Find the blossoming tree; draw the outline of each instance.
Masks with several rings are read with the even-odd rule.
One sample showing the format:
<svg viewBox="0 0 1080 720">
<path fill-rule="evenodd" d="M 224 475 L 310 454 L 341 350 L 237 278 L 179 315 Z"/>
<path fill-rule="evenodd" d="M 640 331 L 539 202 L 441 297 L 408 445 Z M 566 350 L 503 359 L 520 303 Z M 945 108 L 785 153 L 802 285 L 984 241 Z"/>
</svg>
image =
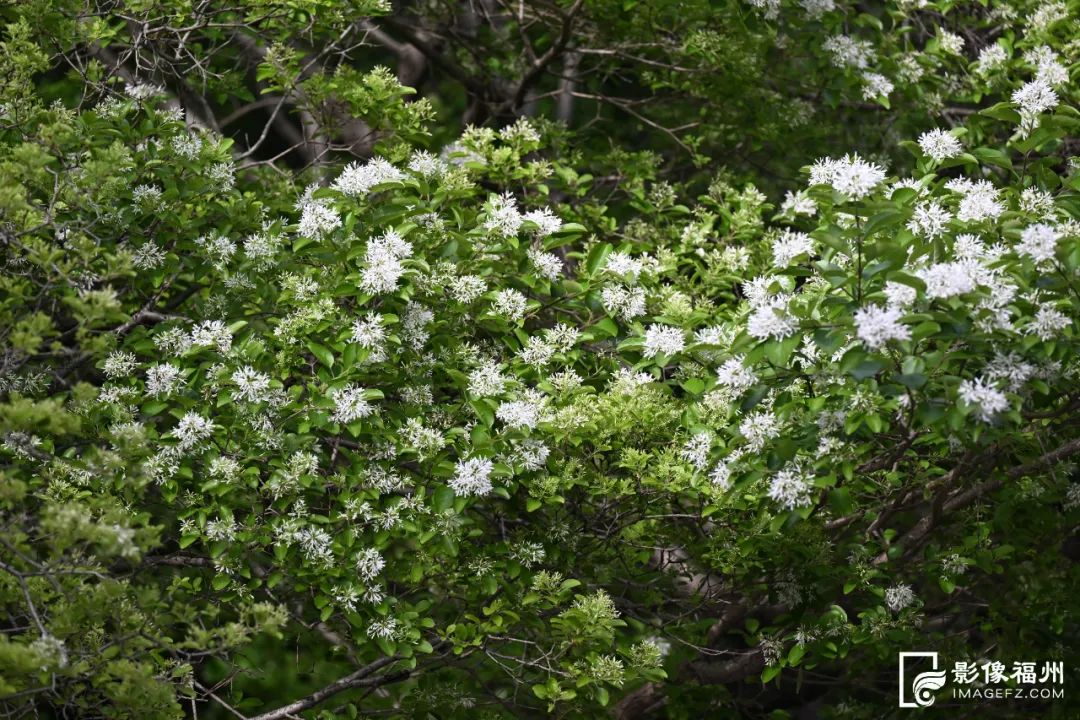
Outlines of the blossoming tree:
<svg viewBox="0 0 1080 720">
<path fill-rule="evenodd" d="M 861 127 L 836 123 L 788 154 L 806 159 L 799 179 L 757 178 L 749 155 L 723 170 L 707 154 L 729 142 L 717 124 L 687 138 L 677 108 L 638 107 L 586 69 L 659 65 L 649 82 L 691 94 L 693 76 L 718 58 L 715 39 L 690 26 L 685 43 L 632 50 L 641 26 L 603 29 L 595 19 L 610 3 L 522 3 L 483 21 L 532 53 L 519 87 L 485 86 L 453 50 L 460 27 L 441 44 L 377 2 L 108 3 L 41 0 L 5 9 L 0 89 L 0 235 L 3 245 L 0 381 L 0 707 L 13 716 L 126 717 L 674 717 L 727 712 L 756 717 L 881 717 L 895 706 L 895 653 L 929 645 L 954 658 L 1076 661 L 1078 387 L 1076 318 L 1080 316 L 1080 165 L 1076 163 L 1075 6 L 1010 2 L 967 8 L 929 1 L 863 8 L 825 0 L 740 5 L 761 60 L 794 46 L 810 52 L 824 86 L 799 112 L 853 112 Z M 428 63 L 469 89 L 479 124 L 440 131 L 434 109 L 386 71 L 358 66 L 373 44 Z M 665 168 L 634 147 L 598 151 L 595 127 L 563 111 L 561 126 L 543 118 L 547 83 L 624 114 L 675 146 Z M 887 126 L 912 130 L 877 147 L 844 143 Z M 1068 702 L 1024 704 L 1024 711 L 1069 718 Z M 446 105 L 452 83 L 444 77 L 430 95 Z M 688 3 L 687 24 L 715 17 Z"/>
</svg>

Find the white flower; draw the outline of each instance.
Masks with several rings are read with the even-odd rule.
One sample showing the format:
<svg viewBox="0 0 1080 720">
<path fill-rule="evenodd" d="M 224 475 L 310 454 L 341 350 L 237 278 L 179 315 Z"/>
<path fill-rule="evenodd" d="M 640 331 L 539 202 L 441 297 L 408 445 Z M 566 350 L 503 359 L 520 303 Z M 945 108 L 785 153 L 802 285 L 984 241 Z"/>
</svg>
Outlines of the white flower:
<svg viewBox="0 0 1080 720">
<path fill-rule="evenodd" d="M 541 140 L 541 135 L 527 117 L 519 117 L 513 124 L 503 127 L 499 132 L 499 137 L 508 144 L 528 146 L 538 144 Z"/>
<path fill-rule="evenodd" d="M 426 178 L 439 177 L 446 173 L 448 166 L 446 162 L 429 152 L 422 150 L 416 150 L 411 156 L 408 165 L 409 170 Z"/>
<path fill-rule="evenodd" d="M 496 417 L 512 429 L 535 428 L 539 424 L 542 407 L 537 403 L 526 399 L 501 403 L 496 411 Z"/>
<path fill-rule="evenodd" d="M 963 197 L 959 205 L 957 218 L 964 222 L 978 222 L 995 219 L 1005 210 L 1004 205 L 997 200 L 999 192 L 989 181 L 981 180 L 964 187 L 962 191 Z"/>
<path fill-rule="evenodd" d="M 805 11 L 809 19 L 815 20 L 820 19 L 825 13 L 832 12 L 835 8 L 835 4 L 834 0 L 799 0 L 799 4 Z"/>
<path fill-rule="evenodd" d="M 517 207 L 516 201 L 512 195 L 508 192 L 498 196 L 493 196 L 489 201 L 485 220 L 483 224 L 484 229 L 494 235 L 501 237 L 508 237 L 515 236 L 520 229 L 524 219 Z"/>
<path fill-rule="evenodd" d="M 786 268 L 797 258 L 802 255 L 812 255 L 814 251 L 814 242 L 807 234 L 786 229 L 777 239 L 773 241 L 772 250 L 774 258 L 774 266 L 780 269 Z"/>
<path fill-rule="evenodd" d="M 780 340 L 795 334 L 799 326 L 798 321 L 788 312 L 787 307 L 788 298 L 784 296 L 777 296 L 766 300 L 752 311 L 747 320 L 747 330 L 750 335 L 759 339 L 773 338 Z"/>
<path fill-rule="evenodd" d="M 862 95 L 865 100 L 871 100 L 881 97 L 886 97 L 893 91 L 894 87 L 893 83 L 885 76 L 879 73 L 873 72 L 864 72 L 861 77 L 863 85 Z"/>
<path fill-rule="evenodd" d="M 1080 483 L 1072 482 L 1066 491 L 1066 496 L 1063 503 L 1064 510 L 1072 510 L 1080 507 Z"/>
<path fill-rule="evenodd" d="M 976 288 L 976 284 L 969 270 L 969 266 L 961 262 L 936 263 L 920 270 L 915 273 L 927 285 L 926 294 L 929 299 L 946 299 L 953 296 L 970 292 Z"/>
<path fill-rule="evenodd" d="M 1021 136 L 1025 137 L 1033 130 L 1038 127 L 1040 114 L 1057 106 L 1059 102 L 1058 96 L 1046 79 L 1037 77 L 1013 93 L 1012 101 L 1020 107 L 1021 122 L 1020 129 Z"/>
<path fill-rule="evenodd" d="M 774 20 L 779 16 L 780 4 L 780 0 L 746 0 L 750 5 L 762 11 L 765 18 L 770 20 Z"/>
<path fill-rule="evenodd" d="M 335 210 L 331 208 L 325 199 L 316 200 L 309 198 L 301 203 L 301 217 L 298 227 L 298 232 L 301 236 L 318 240 L 341 226 L 342 222 L 340 217 Z"/>
<path fill-rule="evenodd" d="M 854 317 L 857 337 L 869 348 L 875 350 L 880 348 L 890 340 L 909 340 L 911 336 L 911 330 L 899 322 L 903 312 L 898 308 L 893 306 L 885 307 L 870 305 L 856 311 Z"/>
<path fill-rule="evenodd" d="M 946 130 L 935 129 L 922 134 L 917 141 L 923 153 L 937 162 L 959 155 L 962 151 L 960 140 Z"/>
<path fill-rule="evenodd" d="M 374 408 L 364 396 L 365 388 L 349 385 L 343 388 L 332 391 L 329 395 L 336 405 L 331 417 L 334 421 L 343 424 L 349 424 L 369 416 L 374 412 Z"/>
<path fill-rule="evenodd" d="M 1053 88 L 1043 78 L 1036 78 L 1014 92 L 1012 98 L 1013 102 L 1020 106 L 1022 114 L 1026 113 L 1034 115 L 1044 112 L 1057 106 L 1059 100 Z"/>
<path fill-rule="evenodd" d="M 536 225 L 535 235 L 540 238 L 546 237 L 559 231 L 562 227 L 562 220 L 555 215 L 550 209 L 545 207 L 537 210 L 530 211 L 524 214 L 523 219 Z"/>
<path fill-rule="evenodd" d="M 767 441 L 778 436 L 780 431 L 780 426 L 778 420 L 770 411 L 759 411 L 745 417 L 739 426 L 739 433 L 746 439 L 751 452 L 757 452 L 764 448 Z"/>
<path fill-rule="evenodd" d="M 493 464 L 490 460 L 481 458 L 470 458 L 457 462 L 453 477 L 449 480 L 449 485 L 456 495 L 464 497 L 475 495 L 485 495 L 493 489 L 489 478 L 493 468 Z"/>
<path fill-rule="evenodd" d="M 175 366 L 167 363 L 154 366 L 147 370 L 146 392 L 155 397 L 166 397 L 178 389 L 183 383 L 181 376 L 181 370 Z"/>
<path fill-rule="evenodd" d="M 952 216 L 945 208 L 935 201 L 918 204 L 914 210 L 912 217 L 906 227 L 917 236 L 930 240 L 940 237 L 945 231 L 946 227 Z"/>
<path fill-rule="evenodd" d="M 140 101 L 146 100 L 155 96 L 164 94 L 165 90 L 161 87 L 155 84 L 140 82 L 128 82 L 125 87 L 125 92 L 130 98 Z"/>
<path fill-rule="evenodd" d="M 492 312 L 505 318 L 511 321 L 520 321 L 524 315 L 527 305 L 527 300 L 525 296 L 517 290 L 509 289 L 498 291 L 492 303 Z"/>
<path fill-rule="evenodd" d="M 556 349 L 554 345 L 544 338 L 534 336 L 529 338 L 522 349 L 517 356 L 524 363 L 538 367 L 543 367 L 549 363 Z"/>
<path fill-rule="evenodd" d="M 654 324 L 649 326 L 646 330 L 643 353 L 646 357 L 654 358 L 662 354 L 669 357 L 675 355 L 683 350 L 685 346 L 685 337 L 682 328 Z"/>
<path fill-rule="evenodd" d="M 368 636 L 373 639 L 379 638 L 388 639 L 393 638 L 397 631 L 397 619 L 390 617 L 389 617 L 372 622 L 367 629 Z"/>
<path fill-rule="evenodd" d="M 233 396 L 242 401 L 253 403 L 257 403 L 266 399 L 270 381 L 269 376 L 259 372 L 248 365 L 235 371 L 232 376 L 232 382 L 238 386 Z"/>
<path fill-rule="evenodd" d="M 357 197 L 365 195 L 374 187 L 381 184 L 399 182 L 405 179 L 405 174 L 383 158 L 375 157 L 364 164 L 352 163 L 345 167 L 341 174 L 333 183 L 332 187 L 342 193 L 352 197 Z M 410 162 L 410 168 L 418 172 L 422 172 L 414 168 Z M 421 160 L 420 165 L 426 166 Z M 418 158 L 414 154 L 414 161 Z"/>
<path fill-rule="evenodd" d="M 379 575 L 385 567 L 385 560 L 376 548 L 366 548 L 358 554 L 355 565 L 357 571 L 362 580 L 369 582 Z"/>
<path fill-rule="evenodd" d="M 1017 248 L 1018 253 L 1029 257 L 1037 263 L 1047 262 L 1054 259 L 1058 237 L 1057 231 L 1052 227 L 1046 224 L 1039 223 L 1025 228 L 1021 234 L 1021 240 Z"/>
<path fill-rule="evenodd" d="M 1061 331 L 1070 326 L 1072 322 L 1070 318 L 1049 304 L 1042 304 L 1030 324 L 1026 329 L 1028 333 L 1037 335 L 1042 340 L 1046 341 L 1054 339 L 1060 335 Z"/>
<path fill-rule="evenodd" d="M 724 461 L 720 461 L 709 474 L 709 478 L 712 483 L 723 491 L 730 489 L 731 485 L 731 471 L 729 467 Z"/>
<path fill-rule="evenodd" d="M 192 328 L 189 341 L 192 346 L 215 346 L 221 354 L 227 353 L 231 347 L 232 341 L 232 334 L 222 321 L 205 321 Z"/>
<path fill-rule="evenodd" d="M 915 288 L 904 284 L 892 281 L 889 281 L 885 283 L 884 292 L 888 300 L 890 306 L 901 308 L 907 307 L 914 303 L 917 297 L 917 292 Z"/>
<path fill-rule="evenodd" d="M 915 600 L 915 595 L 910 586 L 901 584 L 887 589 L 885 595 L 885 602 L 887 606 L 892 612 L 897 613 L 910 606 Z"/>
<path fill-rule="evenodd" d="M 627 322 L 646 313 L 646 300 L 644 291 L 641 287 L 629 288 L 619 285 L 605 287 L 601 294 L 602 303 L 609 313 Z"/>
<path fill-rule="evenodd" d="M 1020 197 L 1020 209 L 1024 212 L 1029 213 L 1034 215 L 1047 216 L 1052 214 L 1054 209 L 1054 202 L 1053 195 L 1046 191 L 1036 187 L 1028 187 L 1023 190 Z"/>
<path fill-rule="evenodd" d="M 788 510 L 792 510 L 809 504 L 812 485 L 804 472 L 796 465 L 790 465 L 774 473 L 770 482 L 768 496 L 782 507 Z"/>
<path fill-rule="evenodd" d="M 865 69 L 872 63 L 875 58 L 874 46 L 867 40 L 856 40 L 844 35 L 837 35 L 827 39 L 824 44 L 824 48 L 831 56 L 834 65 L 841 68 L 850 67 L 860 69 Z"/>
<path fill-rule="evenodd" d="M 512 441 L 513 451 L 510 455 L 510 460 L 514 463 L 521 465 L 524 470 L 533 471 L 541 469 L 545 464 L 550 453 L 549 448 L 541 441 L 533 439 L 526 439 L 518 441 Z"/>
<path fill-rule="evenodd" d="M 233 458 L 219 456 L 211 460 L 208 469 L 210 476 L 225 482 L 231 482 L 235 481 L 241 470 L 239 463 Z"/>
<path fill-rule="evenodd" d="M 477 397 L 484 397 L 502 394 L 510 379 L 502 373 L 498 363 L 489 361 L 470 373 L 468 389 L 469 393 Z"/>
<path fill-rule="evenodd" d="M 818 209 L 815 201 L 807 195 L 805 191 L 801 191 L 794 193 L 791 191 L 787 191 L 783 202 L 781 206 L 781 213 L 786 214 L 813 216 L 816 214 Z"/>
<path fill-rule="evenodd" d="M 386 330 L 381 323 L 381 316 L 370 312 L 366 317 L 355 321 L 352 328 L 351 340 L 362 348 L 372 351 L 369 361 L 378 362 L 386 358 L 384 344 L 386 337 Z"/>
<path fill-rule="evenodd" d="M 877 165 L 865 161 L 857 155 L 848 155 L 838 161 L 827 157 L 817 161 L 811 168 L 811 184 L 829 184 L 838 192 L 854 200 L 862 199 L 867 196 L 884 181 L 885 175 L 884 169 Z"/>
<path fill-rule="evenodd" d="M 603 268 L 607 272 L 632 279 L 636 279 L 645 269 L 645 260 L 642 258 L 635 258 L 624 252 L 619 251 L 610 253 Z"/>
<path fill-rule="evenodd" d="M 1008 57 L 1007 53 L 1004 47 L 996 44 L 985 47 L 981 50 L 978 58 L 975 63 L 975 72 L 980 75 L 985 76 L 997 69 L 1007 61 Z"/>
<path fill-rule="evenodd" d="M 234 540 L 238 525 L 234 519 L 228 519 L 220 518 L 207 522 L 205 531 L 208 538 L 213 541 L 230 541 Z"/>
<path fill-rule="evenodd" d="M 717 380 L 719 384 L 730 389 L 735 396 L 740 395 L 757 382 L 757 376 L 751 371 L 743 366 L 744 355 L 737 355 L 724 362 L 717 371 Z"/>
<path fill-rule="evenodd" d="M 961 382 L 958 393 L 960 398 L 967 404 L 978 408 L 978 417 L 984 422 L 991 422 L 994 416 L 1010 407 L 1009 402 L 1005 394 L 993 386 L 987 383 L 980 377 L 973 380 L 965 380 Z"/>
<path fill-rule="evenodd" d="M 213 431 L 213 425 L 211 421 L 193 412 L 188 412 L 181 419 L 174 430 L 174 434 L 178 439 L 181 448 L 190 448 L 209 437 Z"/>
<path fill-rule="evenodd" d="M 708 457 L 713 440 L 712 434 L 708 432 L 698 432 L 685 442 L 681 453 L 681 457 L 699 471 L 704 470 L 708 462 Z"/>
<path fill-rule="evenodd" d="M 964 44 L 963 38 L 942 28 L 938 28 L 937 36 L 940 46 L 944 52 L 956 55 L 958 55 L 962 52 Z"/>
<path fill-rule="evenodd" d="M 365 253 L 366 266 L 361 275 L 360 288 L 366 292 L 374 294 L 392 292 L 397 288 L 397 284 L 405 270 L 400 260 L 412 256 L 412 246 L 401 238 L 395 230 L 388 230 L 380 237 L 369 240 Z"/>
<path fill-rule="evenodd" d="M 136 359 L 134 355 L 130 353 L 120 351 L 116 351 L 109 354 L 104 362 L 103 369 L 105 375 L 111 379 L 129 375 L 136 367 Z"/>
<path fill-rule="evenodd" d="M 530 248 L 527 253 L 527 257 L 540 276 L 554 282 L 560 277 L 563 271 L 563 262 L 558 256 L 552 253 L 547 253 L 535 248 Z"/>
<path fill-rule="evenodd" d="M 486 292 L 487 287 L 484 279 L 477 276 L 469 275 L 462 275 L 453 278 L 449 284 L 449 294 L 457 301 L 466 304 L 472 303 L 474 301 Z"/>
<path fill-rule="evenodd" d="M 1035 366 L 1023 359 L 1019 354 L 1012 352 L 1005 354 L 997 350 L 994 357 L 986 366 L 984 372 L 985 377 L 990 381 L 1005 380 L 1007 384 L 1007 389 L 1011 392 L 1018 392 L 1023 386 L 1036 372 Z"/>
<path fill-rule="evenodd" d="M 633 394 L 635 390 L 654 381 L 653 377 L 646 373 L 635 373 L 628 368 L 622 367 L 617 371 L 612 380 L 609 388 L 612 393 L 618 395 L 626 395 Z"/>
</svg>

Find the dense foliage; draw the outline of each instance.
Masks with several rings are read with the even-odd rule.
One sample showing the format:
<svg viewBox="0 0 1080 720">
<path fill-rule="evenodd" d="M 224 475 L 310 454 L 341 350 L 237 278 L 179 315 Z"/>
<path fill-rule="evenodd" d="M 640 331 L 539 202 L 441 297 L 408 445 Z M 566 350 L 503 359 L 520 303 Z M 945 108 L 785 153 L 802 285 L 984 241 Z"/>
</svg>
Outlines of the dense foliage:
<svg viewBox="0 0 1080 720">
<path fill-rule="evenodd" d="M 1076 676 L 1080 438 L 1080 180 L 1076 2 L 905 3 L 584 1 L 390 4 L 347 0 L 128 1 L 30 0 L 0 8 L 0 238 L 4 246 L 0 296 L 0 706 L 10 717 L 688 717 L 699 716 L 881 718 L 896 708 L 896 652 L 928 647 L 965 661 L 1060 660 Z M 959 713 L 1069 717 L 1076 705 L 1065 700 L 968 703 Z"/>
</svg>

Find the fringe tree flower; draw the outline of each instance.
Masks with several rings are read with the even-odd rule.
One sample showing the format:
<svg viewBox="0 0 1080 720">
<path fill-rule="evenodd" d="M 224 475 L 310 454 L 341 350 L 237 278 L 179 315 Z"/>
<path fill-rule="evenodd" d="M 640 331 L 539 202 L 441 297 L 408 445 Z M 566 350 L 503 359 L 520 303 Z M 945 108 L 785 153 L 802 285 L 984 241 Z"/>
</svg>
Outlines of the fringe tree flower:
<svg viewBox="0 0 1080 720">
<path fill-rule="evenodd" d="M 1024 329 L 1027 333 L 1035 335 L 1045 342 L 1058 338 L 1063 330 L 1067 328 L 1072 324 L 1072 319 L 1049 304 L 1042 304 L 1038 309 L 1030 324 Z"/>
<path fill-rule="evenodd" d="M 1005 394 L 992 385 L 986 382 L 981 377 L 973 380 L 965 380 L 961 382 L 958 393 L 959 397 L 966 404 L 976 408 L 979 419 L 987 423 L 992 422 L 996 415 L 1008 409 L 1010 405 Z"/>
<path fill-rule="evenodd" d="M 909 328 L 900 323 L 900 318 L 903 313 L 899 308 L 893 306 L 885 307 L 870 305 L 856 311 L 854 317 L 857 337 L 869 348 L 875 350 L 879 349 L 891 340 L 910 340 L 911 332 Z"/>
<path fill-rule="evenodd" d="M 556 281 L 563 273 L 563 261 L 556 255 L 552 253 L 547 253 L 535 248 L 530 248 L 527 253 L 530 263 L 540 276 L 552 282 Z"/>
<path fill-rule="evenodd" d="M 812 488 L 811 478 L 797 465 L 789 465 L 774 473 L 771 479 L 768 492 L 769 497 L 785 509 L 790 510 L 808 505 Z"/>
<path fill-rule="evenodd" d="M 267 399 L 267 393 L 270 383 L 270 378 L 266 374 L 260 373 L 250 366 L 246 366 L 235 371 L 232 376 L 232 380 L 236 387 L 234 397 L 244 402 L 255 403 L 261 402 Z"/>
<path fill-rule="evenodd" d="M 915 602 L 915 595 L 910 586 L 904 584 L 900 584 L 887 589 L 885 595 L 885 602 L 887 606 L 892 612 L 897 613 L 910 606 Z"/>
<path fill-rule="evenodd" d="M 935 129 L 922 134 L 918 139 L 918 143 L 923 153 L 938 162 L 957 156 L 963 151 L 959 139 L 947 131 L 939 129 Z"/>
<path fill-rule="evenodd" d="M 381 573 L 385 567 L 386 563 L 379 551 L 374 548 L 366 548 L 357 555 L 355 565 L 357 572 L 361 579 L 367 582 L 371 581 Z"/>
<path fill-rule="evenodd" d="M 524 221 L 532 223 L 537 227 L 534 233 L 536 237 L 543 238 L 558 232 L 562 227 L 562 220 L 553 213 L 549 208 L 545 207 L 540 209 L 527 212 L 523 217 Z"/>
<path fill-rule="evenodd" d="M 975 63 L 974 69 L 975 73 L 982 76 L 986 76 L 1000 68 L 1008 59 L 1008 55 L 1004 47 L 995 43 L 982 49 Z"/>
<path fill-rule="evenodd" d="M 375 157 L 363 164 L 355 163 L 348 164 L 333 184 L 333 188 L 345 195 L 352 197 L 361 197 L 367 195 L 370 190 L 378 185 L 402 181 L 406 178 L 403 173 L 383 158 Z"/>
<path fill-rule="evenodd" d="M 492 302 L 492 312 L 503 317 L 512 322 L 518 321 L 523 318 L 527 305 L 527 300 L 525 296 L 517 290 L 510 289 L 506 289 L 498 292 Z"/>
<path fill-rule="evenodd" d="M 938 238 L 945 232 L 947 225 L 953 216 L 941 205 L 934 200 L 917 205 L 907 227 L 913 234 L 924 239 L 931 240 Z"/>
<path fill-rule="evenodd" d="M 886 97 L 894 90 L 894 84 L 885 76 L 879 73 L 873 72 L 864 72 L 861 77 L 863 86 L 862 95 L 864 100 L 872 100 L 882 97 Z"/>
<path fill-rule="evenodd" d="M 493 464 L 490 460 L 482 458 L 470 458 L 465 460 L 457 461 L 453 477 L 449 480 L 449 485 L 456 495 L 464 497 L 488 494 L 493 489 L 490 480 L 490 475 L 493 469 Z"/>
<path fill-rule="evenodd" d="M 867 196 L 884 181 L 885 175 L 884 169 L 877 165 L 864 160 L 855 153 L 838 160 L 827 158 L 819 160 L 811 167 L 810 184 L 829 184 L 839 193 L 853 200 L 863 199 Z"/>
<path fill-rule="evenodd" d="M 510 378 L 503 374 L 497 362 L 489 361 L 470 373 L 468 389 L 469 393 L 477 397 L 488 397 L 502 394 L 506 386 L 510 382 Z"/>
<path fill-rule="evenodd" d="M 343 388 L 331 392 L 330 396 L 334 402 L 335 407 L 331 417 L 336 422 L 346 425 L 371 415 L 374 411 L 374 406 L 364 398 L 365 388 L 349 385 Z"/>
<path fill-rule="evenodd" d="M 181 448 L 188 449 L 209 438 L 213 431 L 213 425 L 211 421 L 195 412 L 188 412 L 181 419 L 174 430 L 174 434 L 178 439 Z"/>
<path fill-rule="evenodd" d="M 731 486 L 731 471 L 729 466 L 724 460 L 717 463 L 709 474 L 709 478 L 713 485 L 723 491 L 727 491 Z"/>
<path fill-rule="evenodd" d="M 814 251 L 814 244 L 812 239 L 804 233 L 785 230 L 782 235 L 773 241 L 772 248 L 774 259 L 774 266 L 779 269 L 787 268 L 797 258 L 803 255 L 812 255 Z"/>
<path fill-rule="evenodd" d="M 747 330 L 750 335 L 759 339 L 773 338 L 781 340 L 795 334 L 800 324 L 787 310 L 788 296 L 781 295 L 769 299 L 753 310 L 747 320 Z"/>
<path fill-rule="evenodd" d="M 976 284 L 971 274 L 969 266 L 959 262 L 948 262 L 935 264 L 917 271 L 916 275 L 926 284 L 926 294 L 929 299 L 946 299 L 954 296 L 971 292 L 976 288 Z"/>
<path fill-rule="evenodd" d="M 836 35 L 825 40 L 824 48 L 831 56 L 832 61 L 835 66 L 841 68 L 848 68 L 865 69 L 875 60 L 876 56 L 873 46 L 869 41 L 854 39 L 844 35 Z"/>
<path fill-rule="evenodd" d="M 1049 225 L 1041 223 L 1029 226 L 1022 231 L 1021 240 L 1016 249 L 1019 254 L 1029 257 L 1036 263 L 1047 262 L 1054 259 L 1058 237 L 1057 231 Z"/>
<path fill-rule="evenodd" d="M 493 235 L 500 237 L 511 237 L 517 235 L 525 219 L 518 210 L 517 203 L 513 195 L 508 192 L 501 195 L 493 196 L 489 201 L 487 209 L 487 216 L 483 224 L 484 229 Z"/>
<path fill-rule="evenodd" d="M 360 288 L 366 292 L 374 294 L 389 293 L 396 290 L 398 282 L 404 273 L 404 268 L 400 261 L 412 255 L 412 247 L 393 230 L 387 230 L 383 236 L 370 240 L 365 253 L 365 267 L 361 275 Z"/>
<path fill-rule="evenodd" d="M 738 355 L 725 361 L 717 370 L 717 383 L 731 390 L 734 395 L 740 395 L 755 384 L 757 377 L 753 372 L 743 366 L 744 355 Z"/>
<path fill-rule="evenodd" d="M 685 348 L 685 339 L 683 330 L 680 328 L 662 325 L 650 325 L 646 330 L 643 353 L 646 357 L 654 358 L 661 354 L 670 357 L 676 355 Z"/>
</svg>

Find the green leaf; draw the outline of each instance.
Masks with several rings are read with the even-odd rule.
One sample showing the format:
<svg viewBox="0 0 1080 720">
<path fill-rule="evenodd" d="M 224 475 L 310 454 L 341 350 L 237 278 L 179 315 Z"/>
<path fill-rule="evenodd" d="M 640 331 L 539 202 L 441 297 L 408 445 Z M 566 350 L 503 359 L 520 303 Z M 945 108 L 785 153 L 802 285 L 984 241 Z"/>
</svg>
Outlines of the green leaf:
<svg viewBox="0 0 1080 720">
<path fill-rule="evenodd" d="M 590 275 L 595 274 L 606 260 L 613 250 L 613 246 L 609 243 L 600 243 L 592 248 L 586 260 L 586 269 Z"/>
<path fill-rule="evenodd" d="M 771 666 L 773 667 L 768 667 L 761 673 L 761 683 L 766 684 L 779 675 L 782 669 L 780 666 Z"/>
<path fill-rule="evenodd" d="M 328 348 L 314 341 L 308 340 L 305 345 L 312 353 L 323 365 L 329 369 L 333 368 L 335 358 L 333 352 Z"/>
<path fill-rule="evenodd" d="M 455 499 L 455 494 L 451 488 L 447 486 L 439 486 L 434 492 L 432 501 L 435 512 L 440 513 L 444 512 L 452 507 Z"/>
</svg>

